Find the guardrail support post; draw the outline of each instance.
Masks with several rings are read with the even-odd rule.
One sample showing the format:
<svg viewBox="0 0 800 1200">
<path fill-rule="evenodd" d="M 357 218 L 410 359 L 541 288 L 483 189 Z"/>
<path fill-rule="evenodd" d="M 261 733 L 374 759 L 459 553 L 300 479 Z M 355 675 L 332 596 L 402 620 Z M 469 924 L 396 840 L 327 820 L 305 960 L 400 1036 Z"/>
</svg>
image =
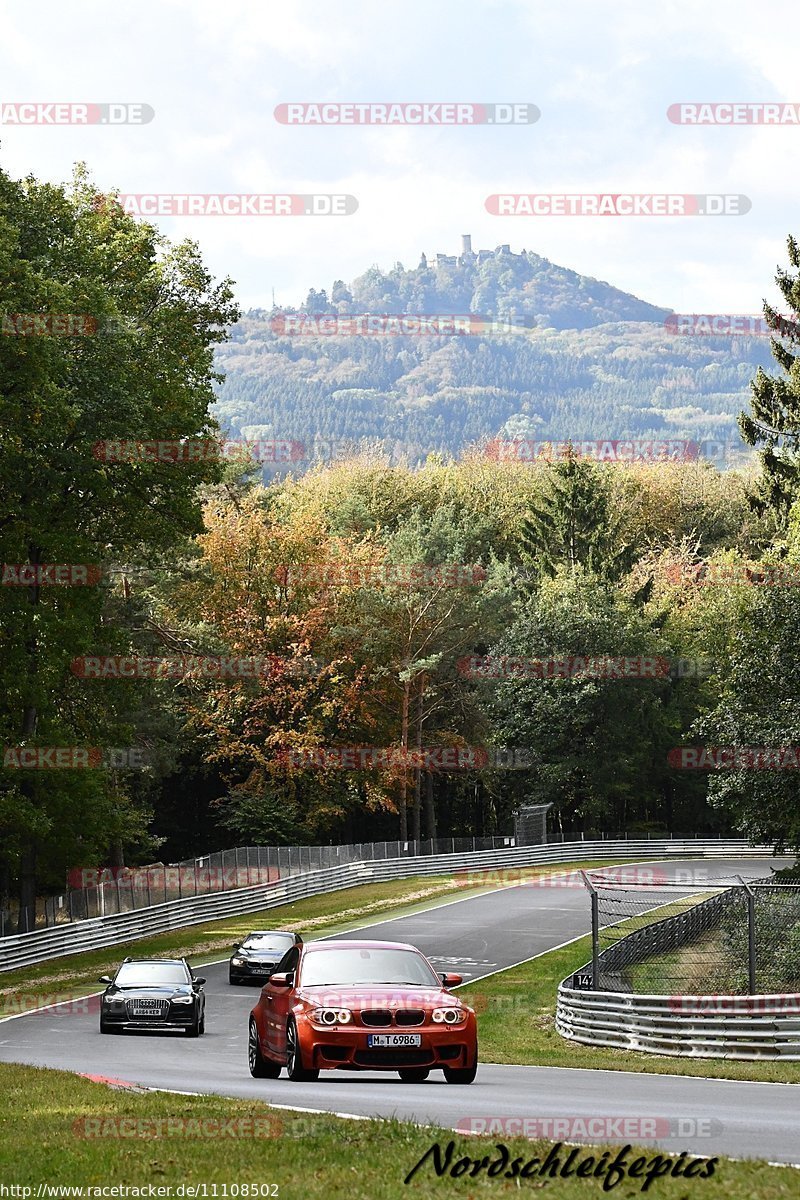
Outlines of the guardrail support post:
<svg viewBox="0 0 800 1200">
<path fill-rule="evenodd" d="M 741 876 L 736 875 L 745 890 L 747 903 L 748 919 L 748 986 L 750 995 L 755 995 L 757 991 L 756 930 L 755 907 L 755 894 Z"/>
<path fill-rule="evenodd" d="M 599 899 L 598 894 L 585 871 L 581 869 L 580 873 L 584 883 L 590 893 L 591 909 L 592 943 L 592 990 L 598 991 L 600 987 L 599 940 Z"/>
</svg>

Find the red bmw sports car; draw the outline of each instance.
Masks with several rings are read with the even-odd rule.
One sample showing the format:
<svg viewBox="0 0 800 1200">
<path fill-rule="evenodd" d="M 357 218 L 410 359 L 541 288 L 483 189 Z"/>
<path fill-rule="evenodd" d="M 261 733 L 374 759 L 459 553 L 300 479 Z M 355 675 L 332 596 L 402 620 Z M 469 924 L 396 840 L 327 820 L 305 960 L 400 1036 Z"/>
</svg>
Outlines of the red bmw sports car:
<svg viewBox="0 0 800 1200">
<path fill-rule="evenodd" d="M 314 1081 L 322 1069 L 397 1071 L 404 1082 L 422 1082 L 432 1070 L 442 1070 L 448 1083 L 470 1084 L 477 1072 L 477 1030 L 475 1012 L 447 990 L 462 983 L 459 974 L 438 975 L 426 957 L 412 945 L 388 942 L 344 940 L 312 942 L 290 948 L 263 989 L 250 1017 L 248 1053 L 250 1073 L 259 1078 L 277 1078 L 285 1065 L 290 1080 Z"/>
</svg>

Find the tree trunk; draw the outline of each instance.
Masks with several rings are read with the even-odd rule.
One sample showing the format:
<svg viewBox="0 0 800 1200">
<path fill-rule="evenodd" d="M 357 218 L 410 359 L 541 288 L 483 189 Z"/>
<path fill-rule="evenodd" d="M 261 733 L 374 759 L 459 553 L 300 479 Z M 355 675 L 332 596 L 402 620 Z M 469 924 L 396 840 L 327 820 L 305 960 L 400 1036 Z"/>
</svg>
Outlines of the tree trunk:
<svg viewBox="0 0 800 1200">
<path fill-rule="evenodd" d="M 413 819 L 413 837 L 418 847 L 421 839 L 421 768 L 417 765 L 415 773 Z M 422 708 L 425 676 L 423 672 L 419 679 L 417 702 L 416 741 L 416 746 L 421 758 L 422 738 L 422 725 L 423 721 Z"/>
<path fill-rule="evenodd" d="M 408 782 L 407 767 L 404 762 L 401 780 L 399 811 L 400 823 L 400 839 L 403 843 L 408 840 L 408 828 L 407 795 Z M 405 680 L 403 687 L 401 729 L 401 746 L 403 753 L 407 752 L 408 746 L 409 705 L 410 680 Z"/>
<path fill-rule="evenodd" d="M 36 921 L 37 872 L 37 845 L 33 839 L 23 851 L 20 863 L 18 933 L 24 933 L 34 929 Z M 38 672 L 38 644 L 36 634 L 36 621 L 31 619 L 31 633 L 26 642 L 26 652 L 28 660 L 28 674 L 31 687 Z M 23 709 L 21 728 L 21 741 L 25 741 L 36 733 L 38 714 L 35 704 L 29 702 Z M 20 784 L 20 790 L 31 802 L 32 806 L 36 806 L 35 784 L 32 780 L 23 778 Z M 34 609 L 39 604 L 40 592 L 39 584 L 34 582 L 29 589 L 29 600 Z M 30 545 L 28 551 L 29 562 L 36 567 L 41 561 L 41 550 Z"/>
<path fill-rule="evenodd" d="M 433 777 L 432 772 L 428 771 L 426 775 L 425 808 L 425 823 L 427 835 L 434 843 L 437 837 L 436 816 L 434 803 L 433 786 Z"/>
</svg>

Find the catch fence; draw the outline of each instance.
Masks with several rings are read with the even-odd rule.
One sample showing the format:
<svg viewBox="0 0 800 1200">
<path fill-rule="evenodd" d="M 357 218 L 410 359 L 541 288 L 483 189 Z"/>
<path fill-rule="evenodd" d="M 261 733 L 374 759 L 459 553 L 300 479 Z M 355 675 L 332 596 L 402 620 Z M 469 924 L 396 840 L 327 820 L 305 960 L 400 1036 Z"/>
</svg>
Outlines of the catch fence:
<svg viewBox="0 0 800 1200">
<path fill-rule="evenodd" d="M 727 880 L 703 878 L 704 870 L 699 867 L 686 882 L 659 880 L 635 882 L 610 880 L 597 873 L 587 873 L 592 909 L 592 962 L 577 977 L 596 991 L 658 995 L 745 995 L 800 992 L 800 883 L 775 883 L 772 878 L 744 882 L 738 875 Z"/>
</svg>

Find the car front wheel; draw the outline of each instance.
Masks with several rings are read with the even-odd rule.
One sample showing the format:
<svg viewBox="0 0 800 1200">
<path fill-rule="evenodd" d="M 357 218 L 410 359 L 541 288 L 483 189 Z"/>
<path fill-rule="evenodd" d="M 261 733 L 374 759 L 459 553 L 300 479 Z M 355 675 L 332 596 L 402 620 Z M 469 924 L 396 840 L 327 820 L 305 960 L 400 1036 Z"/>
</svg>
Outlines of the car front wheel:
<svg viewBox="0 0 800 1200">
<path fill-rule="evenodd" d="M 446 1082 L 452 1084 L 470 1084 L 475 1080 L 477 1072 L 477 1062 L 473 1067 L 464 1069 L 444 1067 L 443 1071 Z"/>
<path fill-rule="evenodd" d="M 298 1037 L 296 1024 L 294 1018 L 290 1017 L 287 1026 L 287 1074 L 290 1080 L 297 1082 L 312 1082 L 317 1080 L 319 1076 L 319 1069 L 305 1069 L 302 1064 L 302 1055 Z"/>
<path fill-rule="evenodd" d="M 429 1070 L 425 1068 L 406 1068 L 398 1070 L 401 1081 L 408 1083 L 414 1083 L 421 1082 L 427 1079 L 429 1075 Z"/>
<path fill-rule="evenodd" d="M 248 1045 L 248 1063 L 251 1076 L 258 1078 L 270 1078 L 274 1079 L 279 1077 L 281 1069 L 280 1065 L 264 1058 L 260 1047 L 256 1022 L 252 1019 L 249 1026 Z"/>
</svg>

